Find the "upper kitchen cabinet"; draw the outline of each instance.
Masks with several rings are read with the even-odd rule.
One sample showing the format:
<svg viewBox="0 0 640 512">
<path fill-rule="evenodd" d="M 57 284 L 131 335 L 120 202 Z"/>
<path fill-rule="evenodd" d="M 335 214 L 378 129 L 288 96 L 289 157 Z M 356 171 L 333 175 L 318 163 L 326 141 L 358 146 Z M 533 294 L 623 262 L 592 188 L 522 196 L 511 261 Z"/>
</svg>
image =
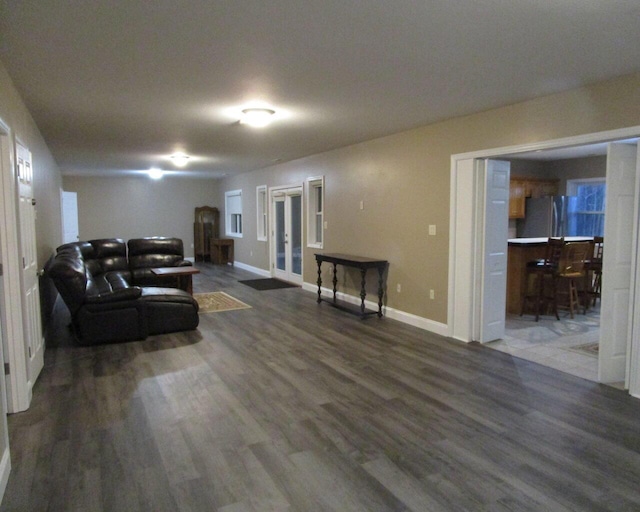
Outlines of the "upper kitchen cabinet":
<svg viewBox="0 0 640 512">
<path fill-rule="evenodd" d="M 520 219 L 525 217 L 525 199 L 530 197 L 535 198 L 558 195 L 558 180 L 548 180 L 532 178 L 511 177 L 510 185 L 509 219 Z"/>
<path fill-rule="evenodd" d="M 509 218 L 512 219 L 525 218 L 525 208 L 526 186 L 525 181 L 513 177 L 510 181 L 509 212 Z"/>
</svg>

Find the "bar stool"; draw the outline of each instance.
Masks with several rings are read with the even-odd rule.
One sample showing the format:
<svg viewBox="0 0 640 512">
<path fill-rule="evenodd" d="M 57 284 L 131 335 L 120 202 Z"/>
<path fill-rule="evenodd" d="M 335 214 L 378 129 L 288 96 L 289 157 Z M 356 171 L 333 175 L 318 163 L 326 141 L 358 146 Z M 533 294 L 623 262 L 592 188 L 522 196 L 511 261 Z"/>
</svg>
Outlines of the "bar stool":
<svg viewBox="0 0 640 512">
<path fill-rule="evenodd" d="M 549 305 L 553 305 L 556 318 L 559 320 L 559 315 L 557 310 L 556 291 L 555 287 L 556 283 L 555 275 L 563 246 L 565 245 L 564 238 L 548 238 L 544 259 L 536 260 L 528 262 L 526 266 L 524 291 L 521 303 L 521 310 L 520 317 L 524 314 L 527 303 L 532 303 L 535 307 L 535 320 L 538 321 L 541 311 L 545 312 Z M 533 281 L 532 286 L 529 284 L 533 275 Z M 552 291 L 547 290 L 550 286 Z"/>
<path fill-rule="evenodd" d="M 601 296 L 602 270 L 603 247 L 604 243 L 603 237 L 594 237 L 590 253 L 590 257 L 586 263 L 584 289 L 585 300 L 588 308 L 596 305 L 597 301 Z"/>
<path fill-rule="evenodd" d="M 556 303 L 555 306 L 556 312 L 559 307 L 565 307 L 569 309 L 571 318 L 574 318 L 574 311 L 580 304 L 577 282 L 584 282 L 586 271 L 586 262 L 589 257 L 589 254 L 593 249 L 591 242 L 571 242 L 565 243 L 561 251 L 560 258 L 554 278 L 557 282 L 554 288 L 556 292 L 555 299 Z M 564 293 L 568 293 L 568 306 L 558 304 L 558 295 Z M 562 286 L 562 281 L 566 281 L 567 292 L 562 291 L 558 291 Z M 586 299 L 582 303 L 583 309 L 583 314 L 586 314 Z"/>
</svg>

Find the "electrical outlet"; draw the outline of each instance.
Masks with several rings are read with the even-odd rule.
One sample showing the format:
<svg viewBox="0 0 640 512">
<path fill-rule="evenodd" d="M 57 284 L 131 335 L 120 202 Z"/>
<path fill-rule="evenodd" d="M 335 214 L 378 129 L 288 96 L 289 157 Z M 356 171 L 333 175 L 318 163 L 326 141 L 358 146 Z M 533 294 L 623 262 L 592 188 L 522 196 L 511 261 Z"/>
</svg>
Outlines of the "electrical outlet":
<svg viewBox="0 0 640 512">
<path fill-rule="evenodd" d="M 431 300 L 435 299 L 435 293 L 434 289 L 430 289 L 429 294 L 429 296 Z"/>
<path fill-rule="evenodd" d="M 324 221 L 324 228 L 325 230 L 328 229 L 328 221 Z"/>
<path fill-rule="evenodd" d="M 428 230 L 429 235 L 432 236 L 436 235 L 436 225 L 429 225 Z"/>
<path fill-rule="evenodd" d="M 399 282 L 397 285 L 397 293 L 401 293 L 401 285 Z"/>
</svg>

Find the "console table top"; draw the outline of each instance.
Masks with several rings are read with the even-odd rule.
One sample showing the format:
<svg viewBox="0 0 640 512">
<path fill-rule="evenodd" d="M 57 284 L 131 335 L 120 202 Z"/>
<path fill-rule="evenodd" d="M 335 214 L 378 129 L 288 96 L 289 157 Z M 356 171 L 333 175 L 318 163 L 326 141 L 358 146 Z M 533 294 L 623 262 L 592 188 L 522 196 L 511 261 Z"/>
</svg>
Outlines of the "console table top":
<svg viewBox="0 0 640 512">
<path fill-rule="evenodd" d="M 377 265 L 383 265 L 388 263 L 388 260 L 377 259 L 366 257 L 337 253 L 316 253 L 315 256 L 317 261 L 326 261 L 340 263 L 362 264 Z"/>
</svg>

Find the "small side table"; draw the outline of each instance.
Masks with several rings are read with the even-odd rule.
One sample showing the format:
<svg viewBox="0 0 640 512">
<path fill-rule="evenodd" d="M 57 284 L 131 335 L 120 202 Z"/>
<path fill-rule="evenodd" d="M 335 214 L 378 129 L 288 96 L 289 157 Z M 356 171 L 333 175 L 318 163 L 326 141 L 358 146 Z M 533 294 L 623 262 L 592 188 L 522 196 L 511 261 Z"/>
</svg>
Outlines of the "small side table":
<svg viewBox="0 0 640 512">
<path fill-rule="evenodd" d="M 234 260 L 234 239 L 212 239 L 210 242 L 210 252 L 213 264 L 225 264 L 231 263 L 233 266 Z"/>
<path fill-rule="evenodd" d="M 173 276 L 177 278 L 178 282 L 178 288 L 184 289 L 191 295 L 193 295 L 192 279 L 192 275 L 200 273 L 200 270 L 192 266 L 186 266 L 182 267 L 168 267 L 152 268 L 151 272 L 156 275 L 161 276 Z"/>
</svg>

